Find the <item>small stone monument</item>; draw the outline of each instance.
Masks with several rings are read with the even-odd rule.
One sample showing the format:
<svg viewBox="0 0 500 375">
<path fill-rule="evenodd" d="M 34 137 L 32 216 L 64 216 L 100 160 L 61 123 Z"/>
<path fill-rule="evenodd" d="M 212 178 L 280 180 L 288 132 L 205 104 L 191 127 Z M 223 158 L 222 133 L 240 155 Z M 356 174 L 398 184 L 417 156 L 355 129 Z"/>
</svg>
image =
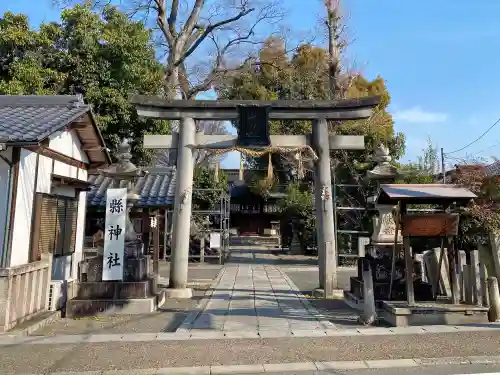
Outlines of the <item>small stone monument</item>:
<svg viewBox="0 0 500 375">
<path fill-rule="evenodd" d="M 79 316 L 119 314 L 140 314 L 154 311 L 163 295 L 156 293 L 156 278 L 151 274 L 152 270 L 150 257 L 144 254 L 142 243 L 133 225 L 130 215 L 131 210 L 141 197 L 134 191 L 135 179 L 145 176 L 147 172 L 137 167 L 132 163 L 129 143 L 125 140 L 120 146 L 116 157 L 118 161 L 107 168 L 97 171 L 103 176 L 112 179 L 109 189 L 126 188 L 126 211 L 123 256 L 123 278 L 114 279 L 103 281 L 103 251 L 104 239 L 107 234 L 106 230 L 96 244 L 100 249 L 97 256 L 80 262 L 80 273 L 77 285 L 76 297 L 67 303 L 67 315 L 75 317 Z"/>
<path fill-rule="evenodd" d="M 139 239 L 130 216 L 130 212 L 133 206 L 139 201 L 140 197 L 134 190 L 135 181 L 140 177 L 144 177 L 147 172 L 136 166 L 131 162 L 131 148 L 127 140 L 124 140 L 120 146 L 117 155 L 116 153 L 117 162 L 112 164 L 107 168 L 98 170 L 99 174 L 112 180 L 112 184 L 108 187 L 121 188 L 127 188 L 127 194 L 126 198 L 127 204 L 127 220 L 125 232 L 125 240 L 124 253 L 125 257 L 124 276 L 124 281 L 140 281 L 146 279 L 148 272 L 148 264 L 147 257 L 144 256 L 142 243 Z M 103 242 L 98 244 L 100 249 L 103 244 Z M 99 251 L 100 255 L 103 252 Z"/>
</svg>

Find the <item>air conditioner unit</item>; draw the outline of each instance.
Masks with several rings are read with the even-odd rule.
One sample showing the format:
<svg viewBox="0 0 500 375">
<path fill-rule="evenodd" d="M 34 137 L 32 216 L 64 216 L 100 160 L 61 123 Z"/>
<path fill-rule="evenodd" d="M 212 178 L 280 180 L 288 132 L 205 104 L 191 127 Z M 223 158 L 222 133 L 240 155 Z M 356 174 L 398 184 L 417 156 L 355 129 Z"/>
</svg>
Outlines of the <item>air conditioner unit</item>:
<svg viewBox="0 0 500 375">
<path fill-rule="evenodd" d="M 67 281 L 61 280 L 62 281 L 56 280 L 58 281 L 51 281 L 49 291 L 49 304 L 48 308 L 50 311 L 54 311 L 61 310 L 65 306 L 67 298 Z"/>
</svg>

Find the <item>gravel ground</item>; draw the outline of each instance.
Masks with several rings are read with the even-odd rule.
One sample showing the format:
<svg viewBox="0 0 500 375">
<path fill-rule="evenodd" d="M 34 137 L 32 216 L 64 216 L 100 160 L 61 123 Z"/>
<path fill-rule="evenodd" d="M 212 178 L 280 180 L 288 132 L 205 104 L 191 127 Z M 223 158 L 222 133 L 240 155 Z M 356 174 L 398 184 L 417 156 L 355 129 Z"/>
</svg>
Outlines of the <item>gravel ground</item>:
<svg viewBox="0 0 500 375">
<path fill-rule="evenodd" d="M 193 298 L 188 300 L 184 299 L 167 299 L 163 305 L 158 311 L 148 314 L 104 316 L 83 318 L 79 319 L 59 319 L 43 327 L 32 334 L 34 336 L 51 336 L 63 334 L 80 334 L 97 333 L 101 334 L 110 333 L 127 333 L 136 332 L 141 333 L 174 332 L 191 310 L 195 308 L 202 298 L 209 287 L 207 280 L 212 280 L 216 278 L 222 266 L 216 265 L 204 265 L 194 264 L 189 266 L 189 281 L 193 283 L 197 280 L 206 280 L 193 288 Z M 164 278 L 164 282 L 168 282 L 169 268 L 169 263 L 160 263 L 160 275 Z"/>
<path fill-rule="evenodd" d="M 205 340 L 148 342 L 108 343 L 68 345 L 24 345 L 2 346 L 1 351 L 0 374 L 44 373 L 70 371 L 81 371 L 194 366 L 302 362 L 317 361 L 348 361 L 384 359 L 483 356 L 500 355 L 500 338 L 497 331 L 472 332 L 416 335 L 306 338 L 255 339 L 219 340 L 215 341 Z"/>
<path fill-rule="evenodd" d="M 74 319 L 59 319 L 32 333 L 33 336 L 51 336 L 65 334 L 83 334 L 96 333 L 100 334 L 113 333 L 129 333 L 134 332 L 143 333 L 174 332 L 191 310 L 196 307 L 199 302 L 203 297 L 208 287 L 193 288 L 193 298 L 188 300 L 184 299 L 167 299 L 163 306 L 158 311 L 148 314 L 125 315 L 103 316 Z"/>
</svg>

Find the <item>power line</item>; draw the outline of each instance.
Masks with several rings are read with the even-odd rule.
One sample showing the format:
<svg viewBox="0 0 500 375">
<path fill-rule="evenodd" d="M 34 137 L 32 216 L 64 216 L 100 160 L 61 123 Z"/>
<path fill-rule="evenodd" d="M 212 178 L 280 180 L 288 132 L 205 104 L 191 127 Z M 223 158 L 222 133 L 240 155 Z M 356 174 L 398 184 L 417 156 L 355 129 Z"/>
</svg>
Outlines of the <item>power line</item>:
<svg viewBox="0 0 500 375">
<path fill-rule="evenodd" d="M 475 143 L 481 139 L 490 131 L 500 122 L 500 118 L 498 118 L 488 129 L 477 138 L 473 141 L 461 148 L 450 152 L 446 153 L 447 155 L 461 151 L 467 148 Z"/>
<path fill-rule="evenodd" d="M 477 155 L 484 152 L 489 150 L 499 145 L 500 145 L 500 142 L 497 142 L 497 143 L 482 150 L 472 154 L 471 156 Z"/>
</svg>

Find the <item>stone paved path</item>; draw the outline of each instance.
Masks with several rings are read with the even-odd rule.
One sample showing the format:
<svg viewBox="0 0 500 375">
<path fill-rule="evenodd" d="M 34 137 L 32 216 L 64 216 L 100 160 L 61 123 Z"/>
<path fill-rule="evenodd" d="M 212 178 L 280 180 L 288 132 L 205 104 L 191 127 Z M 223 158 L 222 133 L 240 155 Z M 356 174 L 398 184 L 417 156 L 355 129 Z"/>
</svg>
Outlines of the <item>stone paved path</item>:
<svg viewBox="0 0 500 375">
<path fill-rule="evenodd" d="M 239 264 L 228 264 L 223 270 L 213 290 L 206 295 L 205 300 L 201 304 L 202 310 L 187 317 L 177 331 L 211 330 L 228 332 L 237 331 L 248 331 L 252 332 L 269 331 L 322 330 L 336 328 L 333 324 L 324 318 L 304 297 L 289 277 L 276 266 L 272 265 L 258 264 L 260 259 L 250 252 L 240 252 L 232 259 Z"/>
</svg>

